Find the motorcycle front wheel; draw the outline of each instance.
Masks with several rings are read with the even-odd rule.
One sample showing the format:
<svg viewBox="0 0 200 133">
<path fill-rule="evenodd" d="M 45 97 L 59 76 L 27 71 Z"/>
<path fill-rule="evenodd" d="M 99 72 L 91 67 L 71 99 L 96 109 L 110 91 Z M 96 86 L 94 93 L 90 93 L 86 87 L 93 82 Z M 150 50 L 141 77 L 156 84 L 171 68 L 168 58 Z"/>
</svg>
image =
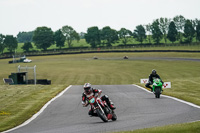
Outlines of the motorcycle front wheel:
<svg viewBox="0 0 200 133">
<path fill-rule="evenodd" d="M 104 112 L 101 111 L 101 109 L 97 109 L 96 111 L 98 115 L 104 122 L 108 122 L 108 119 Z"/>
<path fill-rule="evenodd" d="M 161 90 L 161 88 L 159 87 L 157 88 L 155 88 L 155 98 L 160 98 Z"/>
</svg>

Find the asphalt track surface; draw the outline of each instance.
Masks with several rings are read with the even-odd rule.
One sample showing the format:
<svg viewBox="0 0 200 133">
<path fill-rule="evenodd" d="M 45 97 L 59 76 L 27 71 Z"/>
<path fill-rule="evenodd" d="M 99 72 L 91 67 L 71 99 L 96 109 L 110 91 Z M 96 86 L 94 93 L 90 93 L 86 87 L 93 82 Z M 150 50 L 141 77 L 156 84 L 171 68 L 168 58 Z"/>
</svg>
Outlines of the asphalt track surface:
<svg viewBox="0 0 200 133">
<path fill-rule="evenodd" d="M 27 124 L 21 127 L 9 132 L 10 133 L 95 133 L 99 133 L 121 131 L 132 130 L 153 127 L 167 125 L 171 124 L 191 122 L 200 120 L 200 107 L 198 106 L 195 107 L 173 99 L 163 95 L 162 94 L 160 99 L 156 99 L 153 94 L 142 89 L 134 85 L 98 85 L 92 86 L 102 90 L 104 95 L 105 94 L 109 95 L 110 99 L 115 103 L 116 109 L 116 113 L 118 117 L 117 121 L 111 121 L 104 123 L 100 118 L 96 117 L 88 117 L 88 107 L 82 107 L 81 100 L 82 92 L 83 90 L 81 85 L 71 86 L 71 87 L 61 95 L 50 103 L 44 110 L 41 114 Z"/>
<path fill-rule="evenodd" d="M 196 58 L 182 58 L 168 57 L 128 57 L 129 60 L 155 60 L 170 61 L 191 61 L 200 62 L 200 59 Z M 124 58 L 118 57 L 113 57 L 111 58 L 101 58 L 99 59 L 108 60 L 120 60 Z"/>
</svg>

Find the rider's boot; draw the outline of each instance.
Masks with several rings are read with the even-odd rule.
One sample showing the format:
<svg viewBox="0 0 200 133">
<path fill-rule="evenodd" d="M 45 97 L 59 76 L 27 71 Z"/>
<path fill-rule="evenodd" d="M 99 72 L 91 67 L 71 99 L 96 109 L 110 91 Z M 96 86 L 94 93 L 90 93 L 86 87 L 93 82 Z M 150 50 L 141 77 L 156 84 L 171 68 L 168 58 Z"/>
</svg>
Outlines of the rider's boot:
<svg viewBox="0 0 200 133">
<path fill-rule="evenodd" d="M 90 117 L 97 116 L 99 116 L 95 113 L 94 112 L 91 108 L 88 113 L 88 114 Z"/>
<path fill-rule="evenodd" d="M 104 99 L 110 108 L 112 110 L 116 109 L 116 108 L 113 103 L 109 98 L 107 95 L 104 95 L 102 98 L 103 101 Z"/>
<path fill-rule="evenodd" d="M 150 85 L 151 92 L 153 92 L 153 89 Z"/>
<path fill-rule="evenodd" d="M 113 110 L 117 108 L 115 107 L 113 102 L 109 99 L 107 103 L 111 110 Z"/>
<path fill-rule="evenodd" d="M 113 105 L 115 104 L 110 104 L 110 108 L 113 110 L 117 108 Z"/>
<path fill-rule="evenodd" d="M 93 115 L 93 110 L 91 108 L 88 113 L 88 114 L 91 118 Z"/>
</svg>

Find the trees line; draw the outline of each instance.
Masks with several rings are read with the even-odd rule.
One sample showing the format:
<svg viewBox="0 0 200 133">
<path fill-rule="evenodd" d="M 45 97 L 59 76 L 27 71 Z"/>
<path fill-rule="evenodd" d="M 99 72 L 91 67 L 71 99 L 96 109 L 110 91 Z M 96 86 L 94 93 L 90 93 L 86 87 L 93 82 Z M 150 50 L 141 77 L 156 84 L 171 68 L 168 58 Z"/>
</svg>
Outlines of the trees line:
<svg viewBox="0 0 200 133">
<path fill-rule="evenodd" d="M 24 42 L 22 49 L 27 52 L 33 47 L 31 42 L 33 42 L 39 50 L 40 49 L 47 50 L 51 45 L 56 44 L 57 47 L 61 49 L 65 44 L 66 41 L 69 48 L 73 47 L 73 41 L 75 40 L 79 41 L 81 38 L 85 38 L 86 42 L 91 45 L 94 49 L 96 47 L 111 46 L 115 43 L 121 40 L 125 47 L 129 41 L 133 38 L 142 44 L 147 39 L 149 44 L 155 43 L 159 44 L 162 38 L 164 38 L 166 44 L 168 40 L 173 43 L 178 40 L 181 43 L 191 43 L 194 37 L 198 41 L 200 41 L 200 20 L 196 19 L 194 20 L 190 20 L 185 18 L 181 15 L 176 15 L 173 19 L 163 18 L 162 17 L 153 21 L 153 22 L 146 25 L 137 25 L 133 32 L 130 29 L 122 28 L 118 31 L 107 26 L 100 29 L 96 26 L 90 27 L 88 28 L 86 33 L 80 32 L 82 33 L 78 33 L 70 26 L 66 25 L 54 32 L 53 32 L 51 28 L 43 26 L 44 27 L 37 27 L 34 31 L 26 32 L 19 32 L 16 38 L 12 35 L 4 35 L 0 34 L 0 50 L 2 55 L 5 48 L 7 48 L 12 54 L 18 46 L 18 42 Z"/>
</svg>

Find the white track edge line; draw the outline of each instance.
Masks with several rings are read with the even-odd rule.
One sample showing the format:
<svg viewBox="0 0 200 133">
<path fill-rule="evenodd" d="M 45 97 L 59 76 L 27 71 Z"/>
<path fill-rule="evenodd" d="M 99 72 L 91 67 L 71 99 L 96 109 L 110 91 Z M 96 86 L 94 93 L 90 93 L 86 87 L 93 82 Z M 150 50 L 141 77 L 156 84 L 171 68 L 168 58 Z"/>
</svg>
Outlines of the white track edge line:
<svg viewBox="0 0 200 133">
<path fill-rule="evenodd" d="M 200 109 L 200 106 L 197 105 L 183 100 L 170 96 L 164 95 L 161 96 L 165 97 L 178 101 L 186 104 L 193 107 Z M 144 90 L 149 93 L 153 93 L 148 90 L 140 86 L 133 84 L 131 85 L 133 85 L 143 90 Z"/>
<path fill-rule="evenodd" d="M 197 105 L 183 100 L 173 97 L 165 95 L 161 95 L 164 97 L 166 97 L 177 101 L 188 105 L 196 108 L 200 109 L 200 106 Z M 153 93 L 152 92 L 140 86 L 133 84 L 131 84 L 149 93 Z M 195 120 L 197 121 L 186 122 L 188 123 L 199 122 L 200 120 Z"/>
<path fill-rule="evenodd" d="M 2 132 L 0 133 L 7 133 L 11 131 L 15 130 L 28 124 L 36 118 L 46 109 L 48 105 L 59 97 L 63 95 L 72 85 L 69 85 L 68 87 L 61 92 L 56 96 L 46 103 L 40 110 L 38 110 L 40 111 L 35 114 L 29 119 L 20 125 L 16 127 L 10 129 Z"/>
</svg>

